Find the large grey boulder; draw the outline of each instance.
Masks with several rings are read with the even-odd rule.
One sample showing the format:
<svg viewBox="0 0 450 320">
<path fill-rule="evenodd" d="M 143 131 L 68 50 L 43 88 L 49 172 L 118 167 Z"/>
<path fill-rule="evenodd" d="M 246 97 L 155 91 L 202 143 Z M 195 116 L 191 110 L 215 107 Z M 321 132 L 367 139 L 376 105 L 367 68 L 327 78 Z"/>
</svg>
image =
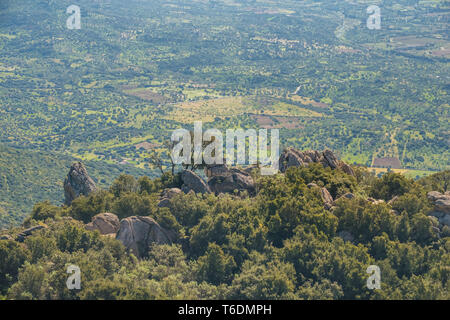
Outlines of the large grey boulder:
<svg viewBox="0 0 450 320">
<path fill-rule="evenodd" d="M 211 190 L 203 179 L 191 170 L 184 170 L 181 174 L 181 179 L 183 182 L 182 188 L 181 189 L 184 193 L 188 193 L 192 191 L 196 193 L 211 193 Z"/>
<path fill-rule="evenodd" d="M 115 234 L 118 232 L 120 224 L 118 217 L 115 214 L 111 213 L 102 213 L 97 215 L 96 215 L 92 218 L 91 222 L 86 225 L 86 229 L 91 231 L 98 230 L 102 235 Z"/>
<path fill-rule="evenodd" d="M 89 176 L 85 167 L 81 162 L 75 162 L 71 167 L 67 177 L 64 182 L 65 204 L 70 205 L 74 199 L 82 195 L 87 196 L 91 193 L 96 190 L 96 186 L 93 180 Z"/>
<path fill-rule="evenodd" d="M 326 167 L 327 165 L 332 168 L 330 169 L 335 169 L 339 167 L 339 161 L 332 151 L 327 149 L 328 150 L 323 151 L 323 156 L 326 161 L 327 162 L 323 162 L 323 163 Z"/>
<path fill-rule="evenodd" d="M 137 216 L 134 216 L 123 219 L 120 223 L 120 227 L 116 237 L 116 239 L 122 242 L 124 246 L 138 257 L 141 258 L 148 255 L 149 248 L 153 243 L 160 244 L 172 244 L 176 239 L 176 234 L 163 228 L 153 219 L 149 217 Z"/>
<path fill-rule="evenodd" d="M 208 184 L 210 190 L 216 194 L 227 193 L 233 193 L 236 191 L 240 193 L 244 191 L 247 191 L 249 195 L 254 195 L 256 190 L 255 183 L 250 173 L 236 168 L 232 168 L 227 171 L 218 174 L 213 176 L 209 179 Z"/>
</svg>

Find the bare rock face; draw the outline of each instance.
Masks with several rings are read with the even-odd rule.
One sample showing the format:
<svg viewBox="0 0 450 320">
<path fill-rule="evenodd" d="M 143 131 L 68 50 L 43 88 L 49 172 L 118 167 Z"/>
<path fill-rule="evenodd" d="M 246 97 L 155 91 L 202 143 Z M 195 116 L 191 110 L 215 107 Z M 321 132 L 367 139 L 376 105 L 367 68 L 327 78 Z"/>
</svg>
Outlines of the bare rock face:
<svg viewBox="0 0 450 320">
<path fill-rule="evenodd" d="M 181 175 L 181 180 L 182 178 L 183 184 L 181 189 L 184 193 L 188 193 L 192 191 L 196 193 L 211 193 L 211 191 L 206 183 L 202 178 L 192 171 L 190 170 L 184 170 Z"/>
<path fill-rule="evenodd" d="M 177 188 L 171 188 L 169 189 L 165 189 L 162 193 L 158 203 L 158 207 L 168 207 L 170 203 L 170 200 L 177 195 L 183 193 L 183 192 L 181 189 Z"/>
<path fill-rule="evenodd" d="M 334 202 L 333 198 L 329 192 L 326 188 L 321 188 L 321 197 L 324 203 L 325 208 L 328 210 L 330 210 L 334 203 Z"/>
<path fill-rule="evenodd" d="M 115 214 L 111 213 L 102 213 L 97 215 L 92 218 L 91 222 L 86 225 L 86 229 L 91 231 L 98 230 L 102 235 L 115 234 L 118 232 L 120 224 L 118 217 Z"/>
<path fill-rule="evenodd" d="M 281 155 L 279 161 L 279 168 L 281 172 L 285 172 L 289 167 L 296 167 L 305 166 L 306 164 L 304 160 L 304 158 L 305 158 L 301 152 L 297 150 L 292 148 L 287 148 Z"/>
<path fill-rule="evenodd" d="M 330 150 L 327 150 L 323 151 L 323 156 L 326 161 L 324 164 L 325 166 L 327 165 L 331 167 L 331 169 L 335 169 L 339 167 L 339 161 L 332 151 Z"/>
<path fill-rule="evenodd" d="M 75 162 L 71 167 L 67 177 L 64 182 L 65 202 L 66 205 L 70 205 L 74 199 L 82 195 L 87 196 L 92 192 L 96 190 L 96 186 L 93 180 L 89 176 L 85 167 L 81 162 Z"/>
<path fill-rule="evenodd" d="M 433 203 L 434 207 L 434 211 L 430 215 L 438 218 L 439 223 L 443 225 L 450 226 L 450 196 L 447 191 L 445 194 L 436 191 L 432 191 L 427 194 L 428 199 Z"/>
<path fill-rule="evenodd" d="M 346 173 L 353 176 L 355 175 L 354 171 L 349 165 L 344 162 L 339 160 L 334 153 L 330 150 L 325 150 L 322 152 L 312 150 L 304 151 L 300 151 L 293 148 L 288 148 L 283 151 L 280 157 L 279 162 L 280 171 L 285 172 L 288 168 L 293 166 L 296 167 L 308 166 L 311 163 L 321 163 L 325 167 L 329 167 L 334 170 L 338 168 L 342 170 Z"/>
<path fill-rule="evenodd" d="M 159 244 L 172 244 L 176 239 L 175 233 L 163 228 L 153 219 L 149 217 L 137 216 L 133 216 L 123 219 L 120 223 L 120 227 L 116 237 L 116 239 L 122 242 L 124 246 L 138 257 L 141 258 L 147 256 L 149 250 L 149 246 L 154 243 Z"/>
<path fill-rule="evenodd" d="M 211 191 L 216 194 L 227 193 L 233 193 L 237 190 L 239 192 L 247 191 L 250 195 L 254 195 L 256 190 L 254 181 L 250 173 L 244 170 L 234 168 L 228 169 L 225 165 L 219 169 L 213 171 L 208 181 L 208 185 Z"/>
</svg>

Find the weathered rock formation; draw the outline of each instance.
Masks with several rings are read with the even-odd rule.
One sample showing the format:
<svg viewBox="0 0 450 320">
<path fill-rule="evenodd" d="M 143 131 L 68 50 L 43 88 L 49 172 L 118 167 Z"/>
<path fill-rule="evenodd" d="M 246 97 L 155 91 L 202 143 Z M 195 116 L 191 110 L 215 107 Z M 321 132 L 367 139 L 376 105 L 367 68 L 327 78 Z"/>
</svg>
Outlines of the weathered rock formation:
<svg viewBox="0 0 450 320">
<path fill-rule="evenodd" d="M 65 204 L 70 205 L 74 199 L 82 195 L 87 196 L 92 192 L 96 190 L 96 186 L 93 180 L 89 176 L 85 167 L 81 162 L 75 162 L 71 167 L 67 177 L 64 182 Z"/>
<path fill-rule="evenodd" d="M 154 243 L 159 244 L 172 244 L 176 239 L 176 234 L 173 232 L 163 228 L 153 219 L 149 217 L 135 216 L 134 216 L 123 219 L 120 223 L 120 227 L 118 232 L 116 238 L 123 243 L 125 247 L 136 255 L 137 257 L 141 258 L 147 256 L 150 245 Z"/>
<path fill-rule="evenodd" d="M 227 193 L 234 193 L 236 190 L 239 194 L 244 191 L 247 191 L 249 195 L 254 195 L 256 190 L 254 181 L 250 173 L 244 170 L 239 169 L 235 168 L 229 168 L 224 164 L 222 165 L 218 165 L 208 166 L 205 170 L 209 178 L 208 183 L 210 190 L 216 194 Z"/>
<path fill-rule="evenodd" d="M 102 235 L 115 234 L 118 232 L 120 224 L 118 217 L 115 214 L 111 213 L 102 213 L 97 215 L 96 215 L 92 218 L 91 222 L 86 225 L 86 229 L 91 231 L 98 230 Z"/>
<path fill-rule="evenodd" d="M 202 178 L 192 171 L 190 170 L 184 170 L 181 174 L 181 179 L 183 183 L 181 190 L 186 193 L 190 192 L 191 190 L 196 193 L 211 193 L 211 191 L 206 183 Z"/>
<path fill-rule="evenodd" d="M 447 193 L 443 194 L 436 191 L 432 191 L 427 194 L 429 200 L 433 203 L 434 207 L 433 212 L 430 213 L 430 215 L 436 217 L 441 225 L 450 226 L 450 194 Z"/>
<path fill-rule="evenodd" d="M 334 170 L 338 168 L 342 170 L 346 173 L 350 175 L 354 176 L 355 174 L 353 170 L 349 165 L 342 161 L 337 158 L 333 152 L 329 150 L 325 150 L 322 152 L 312 150 L 302 151 L 297 150 L 293 148 L 288 148 L 283 151 L 280 157 L 279 162 L 279 167 L 281 172 L 285 172 L 288 168 L 293 166 L 296 167 L 307 166 L 311 163 L 321 163 L 325 167 L 329 167 Z"/>
</svg>

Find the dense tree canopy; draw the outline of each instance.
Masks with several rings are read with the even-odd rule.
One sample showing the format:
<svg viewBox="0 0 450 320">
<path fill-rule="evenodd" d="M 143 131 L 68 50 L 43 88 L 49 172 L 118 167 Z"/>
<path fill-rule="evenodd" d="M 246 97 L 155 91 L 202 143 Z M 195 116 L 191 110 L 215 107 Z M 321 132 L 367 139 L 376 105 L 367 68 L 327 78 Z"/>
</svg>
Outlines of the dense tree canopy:
<svg viewBox="0 0 450 320">
<path fill-rule="evenodd" d="M 286 174 L 258 178 L 258 192 L 255 197 L 228 195 L 177 194 L 164 209 L 157 206 L 159 195 L 164 188 L 176 186 L 177 179 L 158 178 L 154 179 L 120 176 L 108 190 L 101 190 L 75 200 L 70 207 L 56 207 L 47 202 L 36 204 L 25 225 L 45 224 L 49 227 L 36 232 L 22 243 L 12 240 L 0 240 L 0 296 L 10 299 L 303 299 L 449 299 L 450 271 L 450 234 L 447 226 L 437 231 L 433 221 L 427 214 L 432 210 L 425 194 L 446 176 L 446 172 L 415 182 L 392 172 L 380 178 L 368 178 L 361 168 L 356 178 L 317 165 L 301 168 L 290 168 Z M 123 218 L 134 215 L 151 216 L 165 228 L 176 231 L 179 241 L 172 245 L 152 245 L 146 258 L 138 259 L 117 240 L 85 229 L 84 224 L 97 214 L 106 211 L 114 213 Z M 79 266 L 82 273 L 82 290 L 68 290 L 65 284 L 67 278 L 66 267 L 71 264 Z M 317 189 L 306 187 L 311 182 L 329 188 L 337 199 L 332 210 L 326 210 Z M 365 271 L 370 264 L 381 268 L 381 290 L 369 290 L 366 285 L 368 275 Z M 368 196 L 375 196 L 388 200 L 397 196 L 391 203 L 367 201 Z M 341 237 L 342 231 L 352 235 L 352 240 Z M 340 197 L 349 192 L 353 192 L 354 198 Z M 12 235 L 21 229 L 13 229 L 8 232 Z"/>
</svg>

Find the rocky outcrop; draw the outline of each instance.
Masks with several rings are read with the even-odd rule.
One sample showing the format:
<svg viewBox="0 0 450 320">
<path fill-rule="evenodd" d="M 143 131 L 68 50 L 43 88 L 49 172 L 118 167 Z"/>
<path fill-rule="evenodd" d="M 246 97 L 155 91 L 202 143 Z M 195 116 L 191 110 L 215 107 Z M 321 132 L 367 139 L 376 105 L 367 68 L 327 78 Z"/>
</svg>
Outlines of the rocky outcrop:
<svg viewBox="0 0 450 320">
<path fill-rule="evenodd" d="M 338 159 L 334 154 L 332 151 L 327 149 L 328 150 L 323 151 L 322 153 L 325 160 L 319 159 L 320 162 L 326 167 L 328 166 L 332 168 L 330 169 L 334 169 L 338 168 L 340 163 Z"/>
<path fill-rule="evenodd" d="M 120 223 L 120 227 L 116 237 L 116 239 L 122 242 L 125 247 L 136 255 L 137 257 L 142 258 L 148 255 L 150 245 L 154 243 L 159 244 L 172 244 L 176 239 L 176 234 L 163 228 L 153 219 L 149 217 L 135 216 L 134 216 L 123 219 Z"/>
<path fill-rule="evenodd" d="M 249 195 L 254 195 L 256 190 L 254 181 L 250 173 L 244 170 L 233 168 L 229 169 L 226 165 L 216 165 L 210 170 L 207 169 L 209 174 L 208 187 L 209 185 L 210 190 L 216 194 L 227 193 L 233 193 L 236 191 L 240 193 L 244 191 L 247 191 Z"/>
<path fill-rule="evenodd" d="M 103 235 L 115 234 L 118 232 L 120 224 L 118 217 L 112 213 L 103 213 L 96 215 L 92 218 L 91 222 L 86 225 L 86 229 L 92 231 L 97 230 Z"/>
<path fill-rule="evenodd" d="M 336 156 L 331 150 L 325 150 L 322 152 L 312 150 L 304 151 L 300 151 L 293 148 L 288 148 L 283 151 L 280 157 L 279 162 L 279 167 L 281 172 L 285 172 L 288 168 L 293 166 L 296 167 L 307 166 L 311 163 L 321 163 L 325 167 L 329 167 L 334 170 L 335 169 L 341 169 L 346 173 L 353 176 L 355 175 L 354 171 L 351 166 L 340 160 Z"/>
<path fill-rule="evenodd" d="M 334 204 L 334 202 L 333 198 L 329 192 L 326 188 L 321 188 L 321 197 L 324 203 L 325 208 L 328 210 L 330 210 Z"/>
<path fill-rule="evenodd" d="M 447 191 L 445 194 L 435 191 L 432 191 L 427 194 L 428 199 L 432 202 L 433 206 L 434 204 L 433 212 L 430 213 L 430 216 L 436 217 L 441 225 L 450 226 L 450 195 Z"/>
<path fill-rule="evenodd" d="M 89 176 L 85 167 L 81 162 L 75 162 L 71 167 L 67 177 L 64 182 L 65 204 L 70 205 L 74 199 L 82 195 L 87 196 L 92 192 L 96 190 L 96 186 L 93 180 Z"/>
<path fill-rule="evenodd" d="M 170 200 L 177 195 L 183 193 L 183 192 L 181 189 L 177 188 L 171 188 L 169 189 L 165 189 L 162 193 L 158 203 L 158 207 L 168 207 L 170 203 Z"/>
<path fill-rule="evenodd" d="M 334 203 L 333 197 L 331 195 L 327 189 L 323 187 L 321 187 L 314 183 L 310 183 L 306 186 L 311 189 L 316 189 L 320 191 L 320 195 L 322 200 L 324 204 L 325 209 L 329 210 L 333 207 Z"/>
<path fill-rule="evenodd" d="M 190 170 L 184 170 L 181 174 L 181 179 L 183 183 L 181 190 L 185 193 L 192 191 L 196 193 L 211 193 L 211 191 L 207 184 L 202 178 L 192 171 Z"/>
<path fill-rule="evenodd" d="M 19 234 L 18 235 L 16 239 L 16 241 L 21 242 L 25 241 L 26 238 L 30 236 L 34 233 L 39 230 L 45 229 L 48 227 L 45 225 L 38 225 L 36 226 L 31 227 L 27 229 L 26 229 Z"/>
</svg>

